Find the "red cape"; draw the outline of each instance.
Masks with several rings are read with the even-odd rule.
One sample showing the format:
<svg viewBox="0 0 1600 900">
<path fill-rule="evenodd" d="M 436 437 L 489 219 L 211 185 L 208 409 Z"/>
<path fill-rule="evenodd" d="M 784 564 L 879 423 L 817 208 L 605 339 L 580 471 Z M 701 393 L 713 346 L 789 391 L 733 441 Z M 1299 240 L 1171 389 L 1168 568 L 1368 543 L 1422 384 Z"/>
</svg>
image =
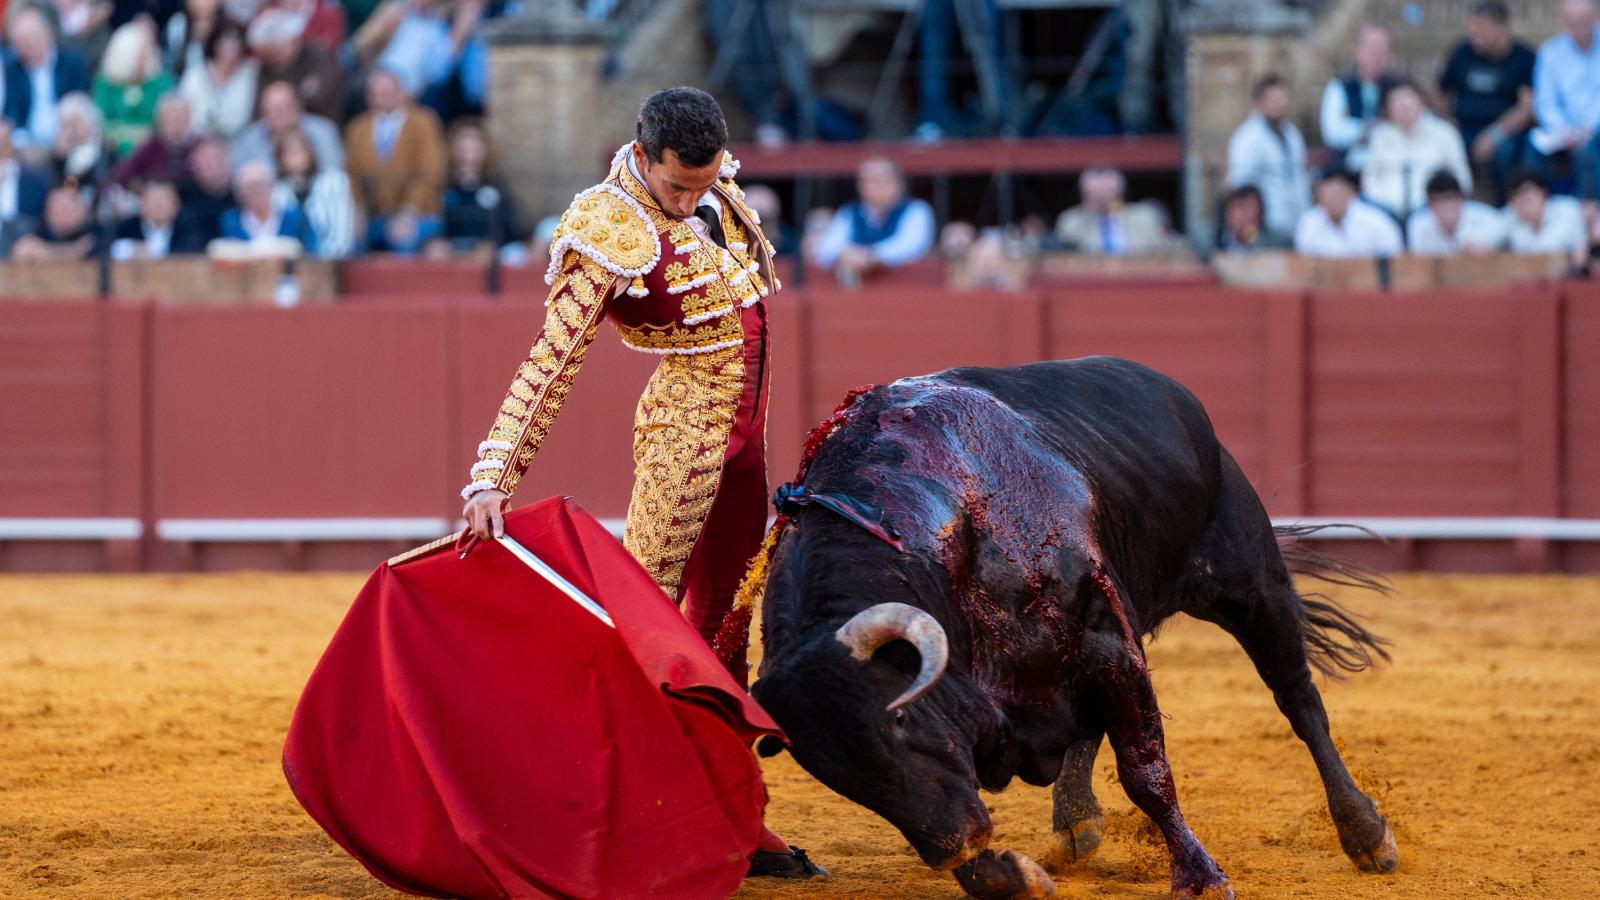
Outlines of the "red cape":
<svg viewBox="0 0 1600 900">
<path fill-rule="evenodd" d="M 605 608 L 616 622 L 615 631 L 542 579 L 498 543 L 482 543 L 463 561 L 452 547 L 377 569 L 357 598 L 308 682 L 288 732 L 282 764 L 290 785 L 308 814 L 378 878 L 397 889 L 437 897 L 703 898 L 729 895 L 738 887 L 760 834 L 766 795 L 750 743 L 779 729 L 731 677 L 645 571 L 599 523 L 570 501 L 552 498 L 507 514 L 505 530 Z"/>
</svg>

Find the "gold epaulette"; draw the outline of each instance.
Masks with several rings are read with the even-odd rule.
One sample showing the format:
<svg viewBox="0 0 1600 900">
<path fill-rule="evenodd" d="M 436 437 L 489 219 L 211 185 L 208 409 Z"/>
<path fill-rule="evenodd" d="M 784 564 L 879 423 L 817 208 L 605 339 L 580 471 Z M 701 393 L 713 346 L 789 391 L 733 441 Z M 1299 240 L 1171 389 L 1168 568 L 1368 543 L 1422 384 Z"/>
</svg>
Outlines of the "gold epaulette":
<svg viewBox="0 0 1600 900">
<path fill-rule="evenodd" d="M 616 184 L 607 182 L 592 187 L 576 195 L 572 204 L 563 215 L 554 235 L 550 252 L 552 277 L 568 249 L 582 253 L 607 270 L 619 276 L 635 278 L 650 272 L 659 260 L 660 248 L 656 227 L 643 207 Z"/>
<path fill-rule="evenodd" d="M 413 560 L 453 546 L 463 533 L 459 531 L 452 534 L 394 556 L 387 561 L 387 565 L 394 567 Z"/>
</svg>

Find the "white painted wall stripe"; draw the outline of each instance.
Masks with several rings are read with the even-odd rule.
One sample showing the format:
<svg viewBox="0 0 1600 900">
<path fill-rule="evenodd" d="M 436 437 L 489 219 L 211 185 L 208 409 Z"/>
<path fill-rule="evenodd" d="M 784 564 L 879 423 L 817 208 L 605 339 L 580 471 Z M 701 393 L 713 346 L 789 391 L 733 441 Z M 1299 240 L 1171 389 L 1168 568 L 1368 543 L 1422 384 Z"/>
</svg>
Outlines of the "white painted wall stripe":
<svg viewBox="0 0 1600 900">
<path fill-rule="evenodd" d="M 143 523 L 135 518 L 0 518 L 0 540 L 138 540 L 143 534 Z"/>
<path fill-rule="evenodd" d="M 442 518 L 285 518 L 281 519 L 163 519 L 156 522 L 156 533 L 162 540 L 205 542 L 232 541 L 236 542 L 297 540 L 312 541 L 401 540 L 430 540 L 449 534 L 449 521 Z"/>
</svg>

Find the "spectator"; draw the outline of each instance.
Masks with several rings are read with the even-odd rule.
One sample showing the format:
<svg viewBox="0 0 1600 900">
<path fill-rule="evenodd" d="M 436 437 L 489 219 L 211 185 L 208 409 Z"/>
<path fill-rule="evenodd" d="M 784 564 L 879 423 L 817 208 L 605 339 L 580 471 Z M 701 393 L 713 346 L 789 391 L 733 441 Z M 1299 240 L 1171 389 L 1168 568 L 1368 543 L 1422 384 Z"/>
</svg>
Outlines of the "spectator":
<svg viewBox="0 0 1600 900">
<path fill-rule="evenodd" d="M 1530 160 L 1547 179 L 1554 158 L 1571 154 L 1579 176 L 1581 197 L 1591 202 L 1600 199 L 1600 13 L 1594 0 L 1563 0 L 1560 10 L 1564 31 L 1546 41 L 1538 51 L 1534 75 L 1535 113 L 1538 125 L 1530 137 Z"/>
<path fill-rule="evenodd" d="M 199 130 L 209 131 L 231 140 L 248 126 L 257 97 L 259 64 L 247 55 L 243 29 L 233 22 L 224 20 L 212 29 L 205 43 L 203 58 L 185 69 L 177 91 L 190 103 Z"/>
<path fill-rule="evenodd" d="M 51 0 L 59 26 L 59 45 L 84 60 L 98 59 L 104 49 L 109 33 L 109 22 L 114 5 L 108 0 Z"/>
<path fill-rule="evenodd" d="M 1504 243 L 1506 235 L 1505 217 L 1492 207 L 1466 197 L 1461 183 L 1449 172 L 1441 171 L 1434 174 L 1426 185 L 1427 205 L 1412 214 L 1407 224 L 1407 241 L 1410 254 L 1421 256 L 1454 256 L 1463 252 L 1474 255 L 1485 255 L 1498 252 Z"/>
<path fill-rule="evenodd" d="M 1504 179 L 1509 170 L 1520 163 L 1533 117 L 1533 78 L 1535 55 L 1529 47 L 1513 38 L 1509 22 L 1509 11 L 1503 0 L 1479 0 L 1468 19 L 1466 38 L 1453 49 L 1439 80 L 1439 89 L 1450 100 L 1453 116 L 1475 164 L 1487 168 L 1499 202 L 1504 202 Z"/>
<path fill-rule="evenodd" d="M 1362 27 L 1358 33 L 1354 50 L 1353 68 L 1345 75 L 1330 81 L 1324 91 L 1321 104 L 1320 123 L 1323 142 L 1333 151 L 1335 162 L 1355 171 L 1361 170 L 1366 160 L 1366 144 L 1369 132 L 1379 118 L 1383 95 L 1398 78 L 1391 70 L 1391 38 L 1386 28 L 1369 24 Z"/>
<path fill-rule="evenodd" d="M 1111 167 L 1095 167 L 1084 171 L 1080 177 L 1081 204 L 1063 212 L 1056 222 L 1056 235 L 1066 246 L 1078 252 L 1111 256 L 1124 256 L 1156 253 L 1168 249 L 1171 242 L 1165 211 L 1155 202 L 1125 203 L 1126 182 L 1121 172 Z"/>
<path fill-rule="evenodd" d="M 836 213 L 818 241 L 814 258 L 817 265 L 834 271 L 845 284 L 853 284 L 876 269 L 902 267 L 926 257 L 933 246 L 935 226 L 933 212 L 925 201 L 907 196 L 904 178 L 893 162 L 883 157 L 873 157 L 862 162 L 858 168 L 856 183 L 858 200 L 844 205 Z"/>
<path fill-rule="evenodd" d="M 315 253 L 316 247 L 315 236 L 300 208 L 281 204 L 275 192 L 271 167 L 265 162 L 253 161 L 241 166 L 234 179 L 237 207 L 223 213 L 221 238 L 207 252 L 228 258 L 297 256 L 302 250 Z"/>
<path fill-rule="evenodd" d="M 367 247 L 371 249 L 411 254 L 441 232 L 440 204 L 447 163 L 439 121 L 431 110 L 413 105 L 396 75 L 380 68 L 369 75 L 367 87 L 368 110 L 350 123 L 346 132 L 346 156 L 349 172 L 361 206 L 368 216 Z"/>
<path fill-rule="evenodd" d="M 189 157 L 190 179 L 179 184 L 181 206 L 179 230 L 194 236 L 202 247 L 220 234 L 222 215 L 233 206 L 230 161 L 226 143 L 214 136 L 205 136 L 197 142 Z"/>
<path fill-rule="evenodd" d="M 89 216 L 89 203 L 79 191 L 69 186 L 60 186 L 51 190 L 46 200 L 42 223 L 35 232 L 18 237 L 13 247 L 12 259 L 85 259 L 95 254 L 100 246 L 100 234 Z"/>
<path fill-rule="evenodd" d="M 305 41 L 320 47 L 330 53 L 337 54 L 347 35 L 347 23 L 345 11 L 337 0 L 272 0 L 271 5 L 292 13 L 306 21 L 302 36 Z"/>
<path fill-rule="evenodd" d="M 984 289 L 1010 292 L 1020 290 L 1026 283 L 1026 267 L 1017 265 L 1007 254 L 1006 243 L 1002 230 L 997 228 L 986 228 L 976 239 L 965 255 L 962 276 L 963 287 L 970 290 Z"/>
<path fill-rule="evenodd" d="M 50 175 L 26 164 L 19 158 L 13 142 L 14 126 L 8 121 L 0 118 L 0 221 L 8 222 L 21 218 L 36 220 L 42 215 L 46 197 L 52 185 Z"/>
<path fill-rule="evenodd" d="M 258 79 L 262 87 L 281 81 L 291 84 L 302 109 L 335 122 L 342 118 L 343 94 L 339 71 L 333 55 L 322 47 L 303 41 L 304 19 L 287 10 L 267 8 L 249 26 L 248 43 L 261 61 Z"/>
<path fill-rule="evenodd" d="M 204 64 L 207 54 L 206 48 L 214 31 L 225 21 L 220 0 L 186 0 L 185 9 L 175 14 L 169 21 L 163 33 L 167 68 L 181 75 Z"/>
<path fill-rule="evenodd" d="M 1578 201 L 1570 197 L 1550 195 L 1548 184 L 1537 171 L 1525 171 L 1512 176 L 1509 186 L 1510 202 L 1506 212 L 1509 250 L 1519 254 L 1564 254 L 1575 266 L 1583 266 L 1589 254 L 1589 237 L 1583 209 Z"/>
<path fill-rule="evenodd" d="M 1257 81 L 1252 90 L 1255 110 L 1233 134 L 1228 147 L 1228 186 L 1235 188 L 1248 184 L 1259 188 L 1260 199 L 1265 205 L 1265 225 L 1273 232 L 1284 235 L 1290 233 L 1309 204 L 1310 190 L 1304 138 L 1290 119 L 1293 109 L 1289 86 L 1279 75 L 1268 75 Z"/>
<path fill-rule="evenodd" d="M 62 97 L 58 104 L 58 125 L 48 158 L 54 173 L 54 182 L 81 188 L 92 203 L 99 185 L 107 179 L 111 170 L 112 156 L 104 139 L 101 113 L 85 93 L 73 93 Z"/>
<path fill-rule="evenodd" d="M 1287 233 L 1272 228 L 1265 218 L 1266 205 L 1261 190 L 1252 184 L 1244 184 L 1230 192 L 1224 200 L 1221 225 L 1217 241 L 1217 248 L 1223 252 L 1249 252 L 1261 250 L 1280 250 L 1292 248 L 1292 242 Z"/>
<path fill-rule="evenodd" d="M 52 145 L 58 128 L 60 99 L 71 93 L 88 91 L 90 86 L 87 65 L 75 52 L 57 47 L 52 25 L 38 7 L 24 6 L 12 16 L 8 31 L 12 51 L 5 62 L 4 116 L 18 128 L 16 139 L 20 144 L 43 148 Z"/>
<path fill-rule="evenodd" d="M 338 127 L 326 117 L 305 113 L 292 85 L 281 81 L 266 85 L 260 96 L 261 118 L 244 129 L 233 142 L 232 152 L 235 168 L 249 161 L 272 161 L 278 139 L 292 131 L 302 132 L 314 149 L 319 169 L 345 169 L 344 150 Z"/>
<path fill-rule="evenodd" d="M 1426 109 L 1417 86 L 1410 81 L 1400 81 L 1392 85 L 1383 98 L 1385 118 L 1371 129 L 1369 141 L 1369 159 L 1362 176 L 1363 197 L 1403 220 L 1426 203 L 1426 183 L 1435 171 L 1450 171 L 1468 191 L 1472 185 L 1472 174 L 1461 135 L 1453 126 Z"/>
<path fill-rule="evenodd" d="M 139 194 L 138 215 L 123 220 L 117 227 L 110 251 L 113 260 L 159 260 L 175 254 L 197 253 L 203 250 L 204 245 L 199 235 L 180 231 L 180 200 L 176 184 L 169 180 L 151 179 L 144 182 Z"/>
<path fill-rule="evenodd" d="M 519 261 L 525 248 L 515 245 L 519 215 L 509 193 L 497 177 L 496 167 L 487 136 L 481 124 L 475 120 L 459 120 L 450 130 L 450 178 L 443 196 L 444 234 L 430 243 L 431 256 L 459 255 L 482 256 L 509 249 Z"/>
<path fill-rule="evenodd" d="M 139 19 L 122 26 L 112 34 L 93 86 L 95 104 L 103 114 L 106 140 L 118 155 L 125 155 L 149 137 L 152 132 L 158 100 L 174 87 L 172 76 L 163 70 L 154 30 L 147 20 Z"/>
<path fill-rule="evenodd" d="M 175 183 L 182 182 L 188 175 L 188 158 L 194 144 L 191 128 L 191 112 L 189 102 L 180 94 L 172 93 L 163 97 L 157 107 L 155 133 L 127 158 L 113 169 L 112 180 L 119 185 L 137 187 L 138 183 L 149 178 Z"/>
<path fill-rule="evenodd" d="M 313 147 L 305 134 L 297 129 L 291 129 L 278 138 L 275 157 L 279 180 L 275 190 L 279 207 L 296 207 L 303 211 L 315 240 L 315 254 L 322 259 L 340 259 L 350 254 L 355 244 L 355 205 L 347 175 L 340 169 L 320 166 Z"/>
<path fill-rule="evenodd" d="M 964 259 L 978 240 L 978 230 L 972 223 L 958 220 L 946 223 L 940 230 L 938 240 L 938 253 L 947 263 Z"/>
<path fill-rule="evenodd" d="M 1356 192 L 1356 175 L 1342 168 L 1330 167 L 1318 175 L 1315 192 L 1316 204 L 1302 216 L 1295 233 L 1295 250 L 1301 255 L 1326 258 L 1391 258 L 1404 252 L 1400 229 L 1391 216 L 1360 199 Z"/>
<path fill-rule="evenodd" d="M 407 93 L 448 120 L 460 114 L 480 111 L 487 77 L 487 54 L 478 30 L 485 10 L 484 0 L 386 0 L 351 40 L 359 58 L 395 75 Z"/>
<path fill-rule="evenodd" d="M 919 27 L 919 124 L 915 133 L 917 140 L 938 141 L 948 132 L 961 129 L 950 106 L 951 35 L 960 33 L 977 74 L 985 130 L 992 132 L 1006 127 L 1010 93 L 1002 46 L 999 8 L 995 0 L 979 0 L 975 3 L 958 0 L 927 0 L 922 6 Z M 958 29 L 957 2 L 977 15 L 961 16 Z"/>
<path fill-rule="evenodd" d="M 789 225 L 783 220 L 781 199 L 775 190 L 764 184 L 753 184 L 745 188 L 744 202 L 759 218 L 762 229 L 767 239 L 774 247 L 774 253 L 790 253 L 795 245 L 795 238 Z"/>
</svg>

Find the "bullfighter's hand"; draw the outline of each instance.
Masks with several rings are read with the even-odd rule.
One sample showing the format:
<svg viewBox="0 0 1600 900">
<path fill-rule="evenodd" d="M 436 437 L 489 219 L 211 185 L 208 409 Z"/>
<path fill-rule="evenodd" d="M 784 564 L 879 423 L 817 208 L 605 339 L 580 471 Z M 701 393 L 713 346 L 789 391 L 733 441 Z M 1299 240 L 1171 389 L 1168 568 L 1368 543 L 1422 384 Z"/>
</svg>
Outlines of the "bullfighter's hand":
<svg viewBox="0 0 1600 900">
<path fill-rule="evenodd" d="M 507 493 L 498 490 L 490 489 L 473 494 L 464 507 L 462 514 L 467 523 L 468 530 L 477 537 L 484 540 L 500 537 L 504 534 L 503 508 L 510 498 Z"/>
</svg>

